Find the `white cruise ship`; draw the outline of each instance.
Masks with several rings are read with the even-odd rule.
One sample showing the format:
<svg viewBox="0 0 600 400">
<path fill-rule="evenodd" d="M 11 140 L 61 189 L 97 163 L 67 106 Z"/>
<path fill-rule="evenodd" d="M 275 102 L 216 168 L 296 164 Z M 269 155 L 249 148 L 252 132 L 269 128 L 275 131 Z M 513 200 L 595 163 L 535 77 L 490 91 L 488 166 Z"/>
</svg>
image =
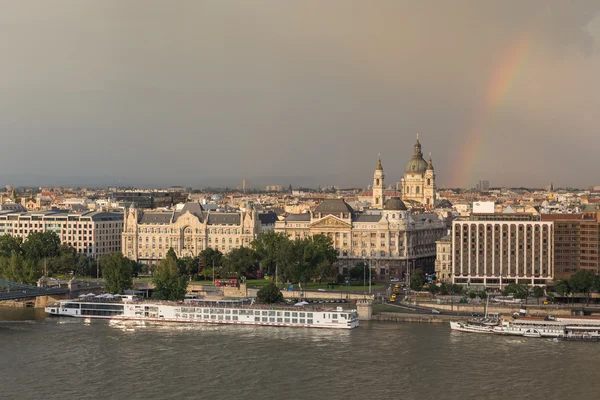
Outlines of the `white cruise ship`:
<svg viewBox="0 0 600 400">
<path fill-rule="evenodd" d="M 193 303 L 183 303 L 156 301 L 143 301 L 133 296 L 124 296 L 117 300 L 89 299 L 62 300 L 55 304 L 47 306 L 45 310 L 49 315 L 89 318 L 188 323 L 197 323 L 291 327 L 343 329 L 351 329 L 359 326 L 358 316 L 356 310 L 343 310 L 341 306 L 329 309 L 322 307 L 293 307 L 261 305 L 254 304 L 250 305 L 231 304 L 214 302 L 209 304 Z"/>
</svg>

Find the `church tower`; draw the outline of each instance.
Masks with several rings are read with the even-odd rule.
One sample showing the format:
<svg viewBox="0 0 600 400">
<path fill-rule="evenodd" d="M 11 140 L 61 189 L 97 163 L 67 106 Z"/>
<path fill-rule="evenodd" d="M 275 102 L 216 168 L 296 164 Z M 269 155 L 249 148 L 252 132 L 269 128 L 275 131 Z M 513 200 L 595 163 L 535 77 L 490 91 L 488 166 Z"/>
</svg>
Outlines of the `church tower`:
<svg viewBox="0 0 600 400">
<path fill-rule="evenodd" d="M 429 153 L 429 158 L 426 170 L 424 176 L 423 192 L 424 198 L 424 205 L 429 208 L 433 208 L 435 204 L 435 193 L 436 189 L 434 168 L 432 162 L 431 153 Z"/>
<path fill-rule="evenodd" d="M 385 200 L 384 197 L 384 175 L 382 166 L 381 162 L 380 153 L 378 159 L 378 163 L 374 174 L 373 189 L 373 198 L 371 208 L 381 209 Z"/>
</svg>

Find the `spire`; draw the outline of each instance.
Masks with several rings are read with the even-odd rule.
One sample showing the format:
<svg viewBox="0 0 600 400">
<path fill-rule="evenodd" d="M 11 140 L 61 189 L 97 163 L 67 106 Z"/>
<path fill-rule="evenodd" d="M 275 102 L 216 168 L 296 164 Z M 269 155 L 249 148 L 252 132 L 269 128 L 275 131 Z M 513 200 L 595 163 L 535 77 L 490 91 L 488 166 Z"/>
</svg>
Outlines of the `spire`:
<svg viewBox="0 0 600 400">
<path fill-rule="evenodd" d="M 415 158 L 422 157 L 421 146 L 419 139 L 419 135 L 417 133 L 417 137 L 416 142 L 414 146 L 414 151 L 413 158 Z"/>
<path fill-rule="evenodd" d="M 428 170 L 432 170 L 435 168 L 433 168 L 431 152 L 429 154 L 428 166 L 427 168 Z"/>
<path fill-rule="evenodd" d="M 378 163 L 376 169 L 377 170 L 383 170 L 382 166 L 381 161 L 380 153 L 378 153 Z"/>
</svg>

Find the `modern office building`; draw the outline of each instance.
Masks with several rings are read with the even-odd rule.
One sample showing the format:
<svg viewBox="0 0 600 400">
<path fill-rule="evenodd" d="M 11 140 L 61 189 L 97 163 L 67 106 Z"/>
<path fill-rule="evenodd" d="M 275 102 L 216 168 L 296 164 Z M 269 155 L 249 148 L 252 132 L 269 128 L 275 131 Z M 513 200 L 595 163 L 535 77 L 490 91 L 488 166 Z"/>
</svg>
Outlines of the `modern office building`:
<svg viewBox="0 0 600 400">
<path fill-rule="evenodd" d="M 121 233 L 123 229 L 123 214 L 108 212 L 85 212 L 77 213 L 66 210 L 49 210 L 45 211 L 20 212 L 10 211 L 0 211 L 0 235 L 7 234 L 20 238 L 24 241 L 30 233 L 52 231 L 58 235 L 61 241 L 74 247 L 80 253 L 96 258 L 108 253 L 121 251 Z"/>
<path fill-rule="evenodd" d="M 600 273 L 600 211 L 594 211 L 593 206 L 589 206 L 580 214 L 541 214 L 541 221 L 552 221 L 554 224 L 554 252 L 555 274 L 556 279 L 568 279 L 575 273 L 580 270 L 590 270 L 597 274 Z"/>
</svg>

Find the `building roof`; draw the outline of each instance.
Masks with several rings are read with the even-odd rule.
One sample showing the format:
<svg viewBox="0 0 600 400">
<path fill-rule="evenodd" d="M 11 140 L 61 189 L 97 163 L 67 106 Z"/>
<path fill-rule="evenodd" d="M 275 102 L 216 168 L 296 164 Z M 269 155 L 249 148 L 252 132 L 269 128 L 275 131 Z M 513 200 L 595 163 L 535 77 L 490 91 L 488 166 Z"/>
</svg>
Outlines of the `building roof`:
<svg viewBox="0 0 600 400">
<path fill-rule="evenodd" d="M 272 212 L 268 212 L 266 213 L 262 213 L 258 214 L 258 217 L 262 225 L 269 224 L 275 224 L 275 223 L 278 219 L 278 217 L 276 213 Z"/>
<path fill-rule="evenodd" d="M 180 211 L 174 214 L 174 218 L 172 219 L 175 221 L 181 216 L 188 212 L 197 217 L 201 222 L 205 219 L 202 206 L 197 202 L 189 202 L 184 205 L 184 206 Z"/>
<path fill-rule="evenodd" d="M 361 214 L 356 217 L 353 221 L 354 222 L 371 223 L 380 221 L 382 217 L 381 215 L 373 214 Z"/>
<path fill-rule="evenodd" d="M 306 213 L 301 213 L 303 214 L 289 214 L 285 219 L 285 221 L 310 221 L 311 217 L 310 214 Z"/>
<path fill-rule="evenodd" d="M 450 235 L 446 235 L 448 236 L 445 236 L 437 240 L 439 242 L 451 242 L 452 236 Z"/>
<path fill-rule="evenodd" d="M 442 199 L 435 203 L 434 209 L 435 208 L 451 208 L 453 207 L 452 203 L 448 200 L 446 199 Z"/>
<path fill-rule="evenodd" d="M 143 224 L 170 224 L 172 219 L 173 214 L 170 212 L 143 212 L 140 219 L 138 223 Z"/>
<path fill-rule="evenodd" d="M 208 225 L 240 225 L 241 221 L 241 216 L 237 213 L 212 213 L 208 215 Z"/>
<path fill-rule="evenodd" d="M 401 211 L 407 210 L 407 208 L 403 201 L 398 197 L 394 197 L 385 201 L 383 208 L 385 210 L 403 210 Z"/>
<path fill-rule="evenodd" d="M 322 203 L 317 206 L 314 212 L 321 213 L 352 213 L 354 210 L 342 199 L 325 199 Z"/>
</svg>

